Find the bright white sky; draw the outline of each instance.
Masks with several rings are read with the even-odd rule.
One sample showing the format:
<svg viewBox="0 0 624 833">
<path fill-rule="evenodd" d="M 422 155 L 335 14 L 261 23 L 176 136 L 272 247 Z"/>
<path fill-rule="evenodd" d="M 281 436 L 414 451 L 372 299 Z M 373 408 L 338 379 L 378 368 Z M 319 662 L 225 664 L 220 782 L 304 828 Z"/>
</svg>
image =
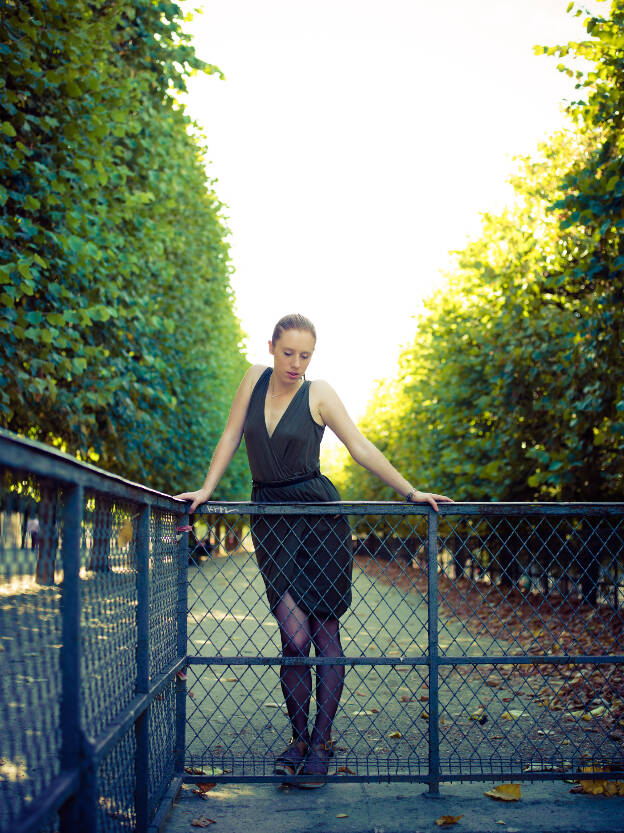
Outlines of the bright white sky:
<svg viewBox="0 0 624 833">
<path fill-rule="evenodd" d="M 479 232 L 480 212 L 500 210 L 511 196 L 506 180 L 513 167 L 512 156 L 534 152 L 537 142 L 562 124 L 561 101 L 574 97 L 572 80 L 556 70 L 556 59 L 533 55 L 533 44 L 553 45 L 584 37 L 583 19 L 565 13 L 567 0 L 204 0 L 203 13 L 189 25 L 199 57 L 220 67 L 227 80 L 199 76 L 190 81 L 187 109 L 207 135 L 212 175 L 232 232 L 233 285 L 250 361 L 271 363 L 266 344 L 276 320 L 287 312 L 302 312 L 315 322 L 319 336 L 309 378 L 325 378 L 335 387 L 355 420 L 362 414 L 377 379 L 394 375 L 400 345 L 412 340 L 421 301 L 437 284 L 450 252 Z M 592 0 L 584 5 L 607 15 L 609 4 Z"/>
</svg>

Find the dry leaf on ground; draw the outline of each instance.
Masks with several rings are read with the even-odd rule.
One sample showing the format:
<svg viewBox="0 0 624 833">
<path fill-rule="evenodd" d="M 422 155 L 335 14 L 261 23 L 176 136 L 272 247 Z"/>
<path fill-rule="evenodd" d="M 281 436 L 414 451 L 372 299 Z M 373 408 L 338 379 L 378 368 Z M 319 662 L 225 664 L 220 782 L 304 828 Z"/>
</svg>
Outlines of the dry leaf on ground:
<svg viewBox="0 0 624 833">
<path fill-rule="evenodd" d="M 508 801 L 516 801 L 521 799 L 521 784 L 511 783 L 509 784 L 501 784 L 485 792 L 484 795 L 497 800 Z"/>
<path fill-rule="evenodd" d="M 202 797 L 207 798 L 207 793 L 211 790 L 216 787 L 215 783 L 200 782 L 196 784 L 196 788 L 192 790 L 193 794 L 199 795 Z"/>
<path fill-rule="evenodd" d="M 603 795 L 609 797 L 624 796 L 624 781 L 619 781 L 607 779 L 590 779 L 585 780 L 580 780 L 578 784 L 571 792 L 580 792 L 595 795 Z M 586 773 L 604 773 L 612 770 L 608 765 L 589 765 L 582 767 L 582 771 Z"/>
<path fill-rule="evenodd" d="M 336 818 L 347 818 L 348 816 L 348 814 L 344 813 L 338 813 L 340 814 L 336 814 Z"/>
<path fill-rule="evenodd" d="M 191 825 L 197 827 L 206 828 L 213 824 L 216 824 L 216 821 L 211 819 L 207 817 L 200 817 L 191 820 Z"/>
<path fill-rule="evenodd" d="M 445 815 L 435 820 L 435 824 L 439 826 L 444 826 L 456 824 L 463 816 L 463 814 L 456 816 Z"/>
<path fill-rule="evenodd" d="M 402 738 L 403 736 L 399 731 L 395 731 L 388 734 L 387 737 L 391 738 L 398 739 Z"/>
</svg>

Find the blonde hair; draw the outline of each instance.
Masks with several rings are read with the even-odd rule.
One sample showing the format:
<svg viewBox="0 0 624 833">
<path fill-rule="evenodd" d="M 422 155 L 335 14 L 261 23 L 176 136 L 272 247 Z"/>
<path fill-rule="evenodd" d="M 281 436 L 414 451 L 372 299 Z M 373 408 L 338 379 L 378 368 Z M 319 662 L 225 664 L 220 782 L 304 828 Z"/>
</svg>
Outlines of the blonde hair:
<svg viewBox="0 0 624 833">
<path fill-rule="evenodd" d="M 317 337 L 315 328 L 312 322 L 306 317 L 300 314 L 289 314 L 281 318 L 276 324 L 273 332 L 272 341 L 273 346 L 279 339 L 284 332 L 293 329 L 310 332 L 316 342 Z"/>
</svg>

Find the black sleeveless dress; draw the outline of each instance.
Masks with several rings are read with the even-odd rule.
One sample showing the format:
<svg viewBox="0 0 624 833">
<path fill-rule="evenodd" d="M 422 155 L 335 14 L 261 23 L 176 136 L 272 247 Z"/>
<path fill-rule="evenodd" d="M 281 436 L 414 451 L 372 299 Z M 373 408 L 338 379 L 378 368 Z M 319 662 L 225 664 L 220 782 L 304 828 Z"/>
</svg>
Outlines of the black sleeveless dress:
<svg viewBox="0 0 624 833">
<path fill-rule="evenodd" d="M 347 517 L 338 515 L 274 515 L 270 516 L 251 516 L 251 532 L 257 558 L 272 612 L 285 593 L 289 593 L 299 608 L 318 619 L 339 618 L 351 603 L 352 541 Z M 313 420 L 309 407 L 309 382 L 303 382 L 270 437 L 265 423 L 265 401 L 272 369 L 267 367 L 257 382 L 252 393 L 244 426 L 245 441 L 253 482 L 251 501 L 261 503 L 324 502 L 341 500 L 338 491 L 328 478 L 319 473 L 319 451 L 324 429 Z"/>
</svg>

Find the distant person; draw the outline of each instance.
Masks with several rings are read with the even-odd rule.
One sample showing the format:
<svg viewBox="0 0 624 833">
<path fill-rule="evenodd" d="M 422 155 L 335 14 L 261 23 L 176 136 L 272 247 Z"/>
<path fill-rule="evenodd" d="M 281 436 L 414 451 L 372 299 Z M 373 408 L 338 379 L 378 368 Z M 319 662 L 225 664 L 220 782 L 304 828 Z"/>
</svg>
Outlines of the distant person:
<svg viewBox="0 0 624 833">
<path fill-rule="evenodd" d="M 40 531 L 40 525 L 38 517 L 32 517 L 27 520 L 26 531 L 27 535 L 30 535 L 31 549 L 36 549 L 38 545 L 39 541 Z"/>
<path fill-rule="evenodd" d="M 329 426 L 345 445 L 355 461 L 396 490 L 409 502 L 427 502 L 437 511 L 437 501 L 451 501 L 445 496 L 418 491 L 356 427 L 335 391 L 326 381 L 304 381 L 315 348 L 316 334 L 313 324 L 302 315 L 287 315 L 277 323 L 268 346 L 273 359 L 273 368 L 255 364 L 247 371 L 234 398 L 227 424 L 216 448 L 202 489 L 176 496 L 191 501 L 189 512 L 210 498 L 244 436 L 253 482 L 251 501 L 261 503 L 300 503 L 340 501 L 340 496 L 331 481 L 319 472 L 319 450 L 325 426 Z M 351 602 L 352 539 L 348 521 L 344 515 L 283 515 L 279 516 L 251 516 L 251 533 L 270 608 L 278 623 L 284 657 L 307 657 L 313 642 L 318 657 L 343 657 L 338 621 Z M 331 729 L 343 689 L 344 665 L 317 665 L 316 670 L 316 716 L 311 736 L 307 727 L 312 683 L 310 666 L 282 665 L 280 679 L 292 728 L 292 738 L 287 748 L 276 760 L 275 773 L 285 775 L 302 774 L 309 777 L 298 785 L 308 789 L 324 785 L 331 751 Z"/>
</svg>

